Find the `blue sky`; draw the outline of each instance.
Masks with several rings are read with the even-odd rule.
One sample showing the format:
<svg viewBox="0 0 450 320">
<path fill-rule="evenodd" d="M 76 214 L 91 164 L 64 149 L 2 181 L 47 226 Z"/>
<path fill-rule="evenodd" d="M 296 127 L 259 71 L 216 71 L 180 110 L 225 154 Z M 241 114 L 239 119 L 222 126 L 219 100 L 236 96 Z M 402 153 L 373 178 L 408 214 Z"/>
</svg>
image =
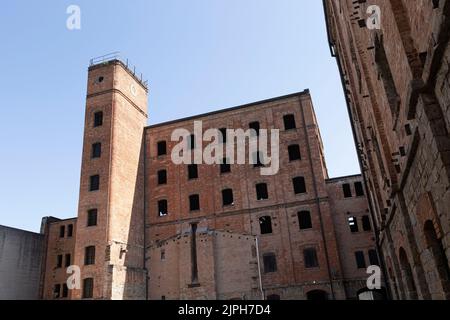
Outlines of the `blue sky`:
<svg viewBox="0 0 450 320">
<path fill-rule="evenodd" d="M 64 218 L 76 216 L 78 199 L 87 69 L 90 58 L 118 50 L 133 62 L 149 81 L 149 124 L 206 112 L 291 93 L 310 87 L 324 142 L 330 177 L 359 173 L 359 169 L 337 66 L 329 51 L 321 1 L 277 0 L 136 0 L 57 1 L 51 0 L 31 1 L 17 0 L 3 3 L 0 12 L 0 37 L 2 44 L 0 54 L 2 64 L 0 112 L 0 224 L 38 231 L 42 216 L 51 215 Z M 66 9 L 71 3 L 81 7 L 81 30 L 69 31 L 66 27 Z"/>
</svg>

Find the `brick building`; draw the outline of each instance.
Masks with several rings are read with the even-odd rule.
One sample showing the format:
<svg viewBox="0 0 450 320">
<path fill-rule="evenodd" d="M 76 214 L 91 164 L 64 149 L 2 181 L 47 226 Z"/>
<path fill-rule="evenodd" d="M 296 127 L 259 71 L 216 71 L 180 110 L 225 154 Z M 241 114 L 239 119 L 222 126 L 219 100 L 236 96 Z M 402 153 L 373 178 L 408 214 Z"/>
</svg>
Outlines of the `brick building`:
<svg viewBox="0 0 450 320">
<path fill-rule="evenodd" d="M 327 172 L 319 129 L 308 90 L 290 95 L 146 127 L 148 91 L 146 83 L 136 77 L 123 62 L 113 59 L 89 67 L 78 218 L 66 220 L 47 219 L 44 224 L 47 243 L 42 298 L 78 299 L 83 298 L 108 299 L 356 299 L 366 288 L 366 266 L 379 263 L 361 175 L 329 179 Z M 182 128 L 192 132 L 195 121 L 202 120 L 204 130 L 211 128 L 248 129 L 279 129 L 280 149 L 280 169 L 276 175 L 262 176 L 260 164 L 228 164 L 229 159 L 220 164 L 176 165 L 171 159 L 171 152 L 177 142 L 171 141 L 172 131 Z M 71 264 L 81 267 L 81 290 L 68 290 L 64 283 L 67 276 L 66 267 Z M 189 152 L 195 153 L 202 141 L 194 137 Z M 233 144 L 228 136 L 220 146 Z"/>
<path fill-rule="evenodd" d="M 324 6 L 332 55 L 337 57 L 361 165 L 375 224 L 377 244 L 381 250 L 388 277 L 391 296 L 396 299 L 450 299 L 450 269 L 449 265 L 450 249 L 450 133 L 450 44 L 450 1 L 442 0 L 429 1 L 383 0 L 360 1 L 342 0 L 324 0 Z"/>
</svg>

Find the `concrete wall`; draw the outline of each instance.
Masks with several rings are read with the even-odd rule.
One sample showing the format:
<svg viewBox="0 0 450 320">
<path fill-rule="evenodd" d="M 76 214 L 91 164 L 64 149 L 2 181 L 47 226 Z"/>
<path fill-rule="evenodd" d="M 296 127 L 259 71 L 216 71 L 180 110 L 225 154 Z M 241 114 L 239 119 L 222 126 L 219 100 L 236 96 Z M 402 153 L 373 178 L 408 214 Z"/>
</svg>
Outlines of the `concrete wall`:
<svg viewBox="0 0 450 320">
<path fill-rule="evenodd" d="M 3 226 L 0 226 L 0 300 L 18 299 L 22 300 L 39 299 L 39 287 L 41 272 L 41 265 L 44 248 L 44 236 L 39 234 Z"/>
</svg>

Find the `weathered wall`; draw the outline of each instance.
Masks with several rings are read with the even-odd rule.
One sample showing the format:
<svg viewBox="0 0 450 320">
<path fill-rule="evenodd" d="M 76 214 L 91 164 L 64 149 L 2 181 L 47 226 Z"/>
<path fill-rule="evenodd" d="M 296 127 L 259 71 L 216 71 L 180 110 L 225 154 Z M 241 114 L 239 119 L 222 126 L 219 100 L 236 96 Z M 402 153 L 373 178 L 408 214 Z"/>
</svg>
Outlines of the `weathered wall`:
<svg viewBox="0 0 450 320">
<path fill-rule="evenodd" d="M 326 16 L 330 38 L 330 45 L 337 58 L 342 77 L 357 145 L 373 211 L 379 240 L 388 271 L 392 296 L 398 299 L 450 299 L 450 226 L 449 222 L 450 192 L 450 166 L 449 67 L 449 49 L 450 1 L 435 1 L 375 0 L 368 3 L 361 3 L 348 0 L 325 0 Z M 370 30 L 362 23 L 367 19 L 366 10 L 369 5 L 378 5 L 381 11 L 381 29 Z"/>
</svg>

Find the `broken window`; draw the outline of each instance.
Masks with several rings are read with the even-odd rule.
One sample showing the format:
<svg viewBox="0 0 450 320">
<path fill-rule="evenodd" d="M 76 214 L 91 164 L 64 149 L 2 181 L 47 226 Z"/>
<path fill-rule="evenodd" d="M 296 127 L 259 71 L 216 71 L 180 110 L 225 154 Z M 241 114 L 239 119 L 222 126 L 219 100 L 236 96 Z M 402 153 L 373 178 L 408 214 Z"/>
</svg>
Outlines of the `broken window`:
<svg viewBox="0 0 450 320">
<path fill-rule="evenodd" d="M 352 197 L 352 193 L 350 184 L 346 183 L 348 184 L 343 184 L 342 187 L 343 188 L 344 198 L 350 198 Z"/>
<path fill-rule="evenodd" d="M 297 128 L 296 127 L 295 116 L 292 114 L 288 114 L 283 117 L 285 130 L 289 130 Z"/>
<path fill-rule="evenodd" d="M 233 193 L 232 189 L 223 189 L 222 192 L 223 206 L 233 205 L 234 204 Z"/>
<path fill-rule="evenodd" d="M 65 236 L 65 226 L 60 226 L 60 231 L 59 236 L 60 238 L 64 238 Z"/>
<path fill-rule="evenodd" d="M 371 231 L 371 224 L 370 219 L 368 215 L 364 215 L 362 218 L 362 226 L 364 231 Z"/>
<path fill-rule="evenodd" d="M 288 148 L 289 157 L 289 161 L 292 161 L 301 160 L 301 156 L 300 149 L 299 145 L 290 145 Z"/>
<path fill-rule="evenodd" d="M 220 165 L 220 173 L 222 174 L 231 172 L 231 165 L 229 164 L 229 160 L 228 158 L 224 158 L 223 157 L 222 162 Z"/>
<path fill-rule="evenodd" d="M 94 113 L 94 127 L 98 127 L 103 125 L 103 112 L 99 111 L 101 112 L 98 112 Z"/>
<path fill-rule="evenodd" d="M 92 158 L 100 158 L 101 156 L 101 143 L 94 143 L 92 146 Z"/>
<path fill-rule="evenodd" d="M 264 216 L 259 218 L 260 229 L 260 233 L 263 234 L 270 234 L 273 232 L 272 229 L 272 221 L 270 216 Z"/>
<path fill-rule="evenodd" d="M 55 299 L 60 298 L 61 285 L 60 284 L 56 284 L 54 285 L 53 296 Z"/>
<path fill-rule="evenodd" d="M 167 146 L 166 141 L 159 141 L 157 144 L 157 154 L 158 156 L 162 156 L 167 154 Z"/>
<path fill-rule="evenodd" d="M 260 128 L 260 123 L 256 121 L 255 122 L 251 122 L 249 125 L 249 127 L 253 132 L 253 130 L 255 131 L 250 134 L 253 136 L 259 136 Z"/>
<path fill-rule="evenodd" d="M 165 170 L 159 170 L 157 174 L 158 178 L 158 185 L 163 185 L 167 183 L 167 171 Z"/>
<path fill-rule="evenodd" d="M 72 237 L 73 235 L 73 224 L 69 224 L 68 226 L 67 233 L 67 237 Z"/>
<path fill-rule="evenodd" d="M 56 268 L 61 268 L 63 263 L 63 257 L 62 255 L 58 255 L 57 257 L 57 261 Z"/>
<path fill-rule="evenodd" d="M 264 269 L 264 273 L 272 273 L 277 271 L 277 266 L 276 257 L 274 253 L 268 253 L 263 255 L 263 261 Z"/>
<path fill-rule="evenodd" d="M 65 267 L 69 267 L 71 264 L 71 254 L 66 254 L 65 257 Z"/>
<path fill-rule="evenodd" d="M 87 278 L 83 280 L 83 291 L 82 298 L 85 299 L 89 299 L 93 298 L 94 280 L 93 278 Z"/>
<path fill-rule="evenodd" d="M 319 266 L 316 249 L 314 248 L 307 248 L 303 250 L 304 262 L 305 268 L 315 268 L 319 267 Z"/>
<path fill-rule="evenodd" d="M 352 216 L 348 218 L 348 222 L 351 232 L 354 233 L 358 232 L 359 230 L 357 218 L 353 216 Z"/>
<path fill-rule="evenodd" d="M 167 200 L 159 200 L 158 203 L 158 216 L 161 217 L 168 215 L 168 205 Z"/>
<path fill-rule="evenodd" d="M 193 179 L 197 179 L 198 177 L 198 168 L 197 164 L 191 164 L 189 165 L 188 166 L 188 178 L 189 180 Z"/>
<path fill-rule="evenodd" d="M 299 194 L 306 193 L 306 186 L 304 177 L 296 177 L 292 179 L 293 183 L 294 191 L 295 194 Z"/>
<path fill-rule="evenodd" d="M 268 193 L 267 184 L 265 183 L 259 183 L 261 184 L 257 184 L 256 187 L 257 200 L 264 200 L 268 199 Z"/>
<path fill-rule="evenodd" d="M 96 226 L 97 224 L 97 209 L 92 209 L 88 211 L 87 226 Z"/>
<path fill-rule="evenodd" d="M 302 212 L 298 212 L 298 214 L 299 226 L 301 230 L 307 229 L 311 229 L 312 228 L 312 224 L 310 212 L 308 211 L 300 211 Z"/>
<path fill-rule="evenodd" d="M 87 246 L 89 247 L 85 247 L 85 265 L 94 265 L 95 263 L 95 246 Z"/>
<path fill-rule="evenodd" d="M 368 251 L 368 253 L 370 265 L 374 265 L 379 266 L 379 261 L 377 251 L 373 249 L 372 249 Z"/>
<path fill-rule="evenodd" d="M 100 176 L 99 175 L 95 175 L 90 177 L 90 184 L 89 191 L 98 191 L 99 189 L 100 180 Z"/>
<path fill-rule="evenodd" d="M 365 195 L 364 192 L 363 186 L 362 182 L 355 182 L 355 184 L 354 184 L 356 196 L 360 197 Z"/>
<path fill-rule="evenodd" d="M 358 270 L 359 269 L 366 268 L 366 264 L 365 260 L 364 253 L 363 251 L 356 251 L 355 254 L 356 262 Z"/>
<path fill-rule="evenodd" d="M 190 211 L 195 211 L 200 210 L 200 204 L 199 195 L 197 194 L 193 195 L 190 195 L 189 197 Z"/>
</svg>

